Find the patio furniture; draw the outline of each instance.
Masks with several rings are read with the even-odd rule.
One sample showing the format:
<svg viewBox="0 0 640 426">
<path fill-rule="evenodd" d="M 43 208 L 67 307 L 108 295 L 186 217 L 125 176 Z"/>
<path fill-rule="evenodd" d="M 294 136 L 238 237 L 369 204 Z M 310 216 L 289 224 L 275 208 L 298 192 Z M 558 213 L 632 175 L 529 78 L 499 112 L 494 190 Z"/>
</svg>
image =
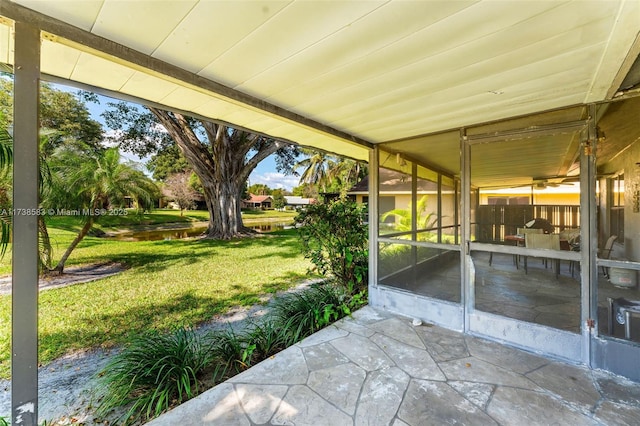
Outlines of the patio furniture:
<svg viewBox="0 0 640 426">
<path fill-rule="evenodd" d="M 539 249 L 560 250 L 560 238 L 559 234 L 545 234 L 527 233 L 525 236 L 525 246 L 528 248 Z M 559 259 L 554 259 L 556 278 L 559 274 Z M 527 256 L 524 257 L 525 273 L 528 273 Z M 546 259 L 544 259 L 545 264 L 546 266 Z"/>
<path fill-rule="evenodd" d="M 625 326 L 625 339 L 631 340 L 631 320 L 633 315 L 640 317 L 640 301 L 630 301 L 621 297 L 615 299 L 611 298 L 607 298 L 608 304 L 608 312 L 609 316 L 608 323 L 608 334 L 613 337 L 614 321 Z"/>
<path fill-rule="evenodd" d="M 601 259 L 609 259 L 612 249 L 614 243 L 617 238 L 617 235 L 611 235 L 607 240 L 603 249 L 598 251 L 598 257 Z M 603 275 L 607 278 L 609 278 L 609 268 L 602 266 Z"/>
<path fill-rule="evenodd" d="M 550 234 L 555 231 L 555 226 L 551 222 L 546 219 L 538 218 L 529 221 L 525 224 L 525 228 L 534 229 L 541 229 L 545 233 Z"/>
<path fill-rule="evenodd" d="M 514 241 L 517 246 L 525 246 L 525 234 L 543 234 L 545 230 L 538 228 L 528 228 L 524 227 L 522 228 L 518 227 L 516 235 L 509 235 L 505 236 L 505 241 Z M 519 268 L 519 256 L 514 254 L 513 257 L 517 268 Z"/>
<path fill-rule="evenodd" d="M 560 244 L 562 250 L 575 251 L 580 251 L 580 228 L 571 228 L 569 229 L 564 229 L 559 233 L 560 237 Z M 575 266 L 580 262 L 569 260 L 569 267 L 572 278 L 574 276 Z"/>
</svg>

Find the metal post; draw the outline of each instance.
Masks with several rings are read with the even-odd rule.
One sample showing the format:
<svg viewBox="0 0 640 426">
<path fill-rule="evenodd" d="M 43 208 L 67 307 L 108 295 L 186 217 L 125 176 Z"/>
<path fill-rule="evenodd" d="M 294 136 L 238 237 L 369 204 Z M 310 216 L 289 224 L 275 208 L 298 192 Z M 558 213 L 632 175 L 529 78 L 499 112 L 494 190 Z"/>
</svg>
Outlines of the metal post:
<svg viewBox="0 0 640 426">
<path fill-rule="evenodd" d="M 411 221 L 412 241 L 417 241 L 418 218 L 417 201 L 417 187 L 418 189 L 417 165 L 413 160 L 411 163 Z M 414 286 L 418 278 L 417 274 L 418 256 L 418 247 L 414 246 L 411 246 L 411 256 L 412 278 L 412 283 Z"/>
<path fill-rule="evenodd" d="M 461 293 L 462 297 L 461 303 L 464 308 L 464 331 L 467 332 L 470 328 L 470 318 L 469 314 L 473 311 L 474 303 L 475 290 L 472 286 L 473 281 L 470 276 L 471 272 L 467 262 L 470 262 L 470 254 L 469 250 L 470 244 L 471 186 L 470 180 L 471 176 L 471 147 L 467 138 L 466 129 L 460 129 L 460 147 L 461 187 L 461 205 L 462 209 L 461 232 L 462 236 L 461 243 L 461 281 L 462 289 Z"/>
<path fill-rule="evenodd" d="M 40 59 L 40 33 L 39 29 L 20 22 L 15 22 L 14 132 L 13 208 L 12 313 L 12 425 L 37 425 L 38 407 L 38 224 L 38 218 L 35 213 L 38 207 L 38 182 L 39 176 L 38 155 Z"/>
<path fill-rule="evenodd" d="M 369 194 L 368 211 L 369 233 L 369 269 L 368 273 L 369 279 L 369 295 L 373 294 L 373 288 L 377 287 L 378 267 L 378 239 L 379 217 L 378 201 L 379 196 L 378 192 L 379 172 L 379 151 L 377 147 L 369 151 Z"/>
<path fill-rule="evenodd" d="M 437 181 L 437 242 L 442 244 L 442 174 L 438 172 Z"/>
<path fill-rule="evenodd" d="M 597 266 L 596 262 L 597 250 L 596 211 L 595 177 L 596 169 L 595 160 L 597 136 L 596 131 L 596 106 L 592 103 L 589 107 L 589 118 L 586 138 L 582 139 L 580 153 L 580 204 L 581 214 L 580 218 L 581 234 L 581 304 L 582 360 L 586 365 L 591 365 L 591 332 L 595 333 L 598 327 L 597 302 Z"/>
</svg>

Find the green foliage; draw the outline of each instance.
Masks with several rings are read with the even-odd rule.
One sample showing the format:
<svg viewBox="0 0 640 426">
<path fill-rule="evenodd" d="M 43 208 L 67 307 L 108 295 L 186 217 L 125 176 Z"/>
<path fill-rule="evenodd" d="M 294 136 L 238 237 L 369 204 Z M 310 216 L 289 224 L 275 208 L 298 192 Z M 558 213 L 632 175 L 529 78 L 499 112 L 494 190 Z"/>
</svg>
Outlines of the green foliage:
<svg viewBox="0 0 640 426">
<path fill-rule="evenodd" d="M 101 380 L 104 386 L 105 394 L 97 410 L 98 415 L 102 416 L 119 407 L 128 407 L 126 413 L 120 418 L 125 424 L 140 419 L 148 419 L 157 416 L 175 404 L 188 400 L 197 394 L 200 376 L 211 363 L 213 356 L 210 343 L 191 329 L 180 328 L 169 334 L 152 332 L 133 338 L 130 344 L 112 359 L 103 370 Z"/>
<path fill-rule="evenodd" d="M 152 158 L 147 163 L 148 170 L 152 172 L 153 177 L 155 180 L 164 181 L 169 176 L 175 173 L 181 173 L 190 169 L 189 163 L 187 161 L 181 153 L 176 145 L 170 145 L 161 149 L 150 157 Z"/>
<path fill-rule="evenodd" d="M 104 416 L 123 408 L 125 412 L 119 418 L 124 424 L 157 416 L 167 409 L 196 395 L 198 391 L 198 384 L 209 372 L 214 383 L 218 383 L 240 372 L 288 347 L 366 304 L 366 290 L 352 296 L 342 289 L 329 284 L 320 284 L 300 292 L 288 294 L 275 300 L 271 313 L 266 317 L 251 324 L 244 330 L 239 332 L 230 327 L 224 330 L 211 332 L 207 335 L 183 328 L 166 335 L 153 332 L 134 338 L 128 346 L 111 360 L 101 373 L 105 391 L 98 409 L 98 415 Z"/>
<path fill-rule="evenodd" d="M 304 183 L 292 189 L 292 195 L 296 196 L 300 196 L 306 198 L 313 198 L 317 199 L 319 194 L 318 193 L 318 189 L 316 185 L 312 185 Z"/>
<path fill-rule="evenodd" d="M 271 195 L 272 191 L 271 187 L 270 189 L 266 184 L 252 184 L 247 188 L 248 193 L 256 195 Z"/>
<path fill-rule="evenodd" d="M 273 355 L 287 347 L 286 330 L 280 328 L 277 321 L 270 317 L 265 320 L 260 322 L 255 322 L 249 329 L 249 341 L 254 347 L 253 355 L 256 359 L 261 360 L 265 359 Z"/>
<path fill-rule="evenodd" d="M 385 213 L 381 216 L 380 220 L 383 221 L 393 215 L 396 219 L 394 225 L 394 230 L 401 232 L 408 232 L 412 231 L 412 207 L 410 203 L 407 209 L 395 209 Z M 428 198 L 425 194 L 418 202 L 416 206 L 416 218 L 417 230 L 424 230 L 432 228 L 437 222 L 437 216 L 434 212 L 428 213 L 426 211 Z"/>
<path fill-rule="evenodd" d="M 272 190 L 273 206 L 276 209 L 283 209 L 286 205 L 287 203 L 283 190 L 280 189 Z"/>
<path fill-rule="evenodd" d="M 12 175 L 11 170 L 11 166 L 13 162 L 13 155 L 12 138 L 6 129 L 0 127 L 0 170 L 2 174 L 2 180 L 5 185 L 0 186 L 0 207 L 3 211 L 0 211 L 0 257 L 5 255 L 10 239 L 11 231 L 11 216 L 7 213 L 11 207 L 11 203 L 10 192 L 12 188 L 11 183 Z"/>
<path fill-rule="evenodd" d="M 40 93 L 40 119 L 41 127 L 57 131 L 62 137 L 57 140 L 57 144 L 74 144 L 78 141 L 82 141 L 94 150 L 99 150 L 103 130 L 101 124 L 91 118 L 86 102 L 87 98 L 80 93 L 72 93 L 60 90 L 47 83 L 42 83 Z M 13 122 L 13 81 L 9 79 L 0 79 L 0 124 L 4 129 Z"/>
<path fill-rule="evenodd" d="M 300 177 L 300 184 L 304 184 L 314 186 L 316 191 L 339 193 L 344 194 L 356 183 L 366 177 L 368 170 L 365 163 L 328 154 L 324 152 L 306 148 L 301 150 L 306 157 L 294 165 L 294 170 L 304 169 Z M 317 197 L 317 194 L 312 197 Z"/>
<path fill-rule="evenodd" d="M 214 373 L 214 380 L 221 381 L 228 377 L 232 376 L 247 368 L 251 365 L 252 357 L 255 346 L 250 344 L 247 333 L 239 333 L 230 327 L 228 329 L 221 331 L 214 332 L 209 339 L 213 342 L 212 347 L 212 353 L 218 365 Z"/>
<path fill-rule="evenodd" d="M 311 205 L 299 213 L 295 220 L 302 243 L 304 256 L 310 259 L 320 273 L 326 276 L 331 276 L 351 294 L 366 287 L 368 276 L 368 229 L 363 220 L 366 215 L 364 206 L 347 199 Z"/>
<path fill-rule="evenodd" d="M 285 334 L 284 338 L 287 346 L 291 345 L 316 332 L 332 322 L 350 314 L 350 309 L 348 303 L 348 296 L 344 289 L 328 284 L 323 285 L 315 285 L 305 291 L 282 296 L 275 301 L 272 312 L 272 317 L 279 328 L 283 330 Z"/>
<path fill-rule="evenodd" d="M 131 197 L 141 209 L 151 208 L 154 196 L 158 195 L 158 187 L 140 171 L 128 164 L 121 162 L 119 151 L 114 147 L 98 153 L 83 153 L 71 148 L 63 150 L 50 160 L 51 182 L 47 195 L 43 201 L 44 207 L 51 209 L 85 210 L 93 213 L 80 215 L 84 224 L 77 237 L 69 246 L 54 269 L 62 273 L 67 258 L 89 231 L 92 225 L 106 215 L 109 209 L 126 207 L 127 197 Z"/>
</svg>

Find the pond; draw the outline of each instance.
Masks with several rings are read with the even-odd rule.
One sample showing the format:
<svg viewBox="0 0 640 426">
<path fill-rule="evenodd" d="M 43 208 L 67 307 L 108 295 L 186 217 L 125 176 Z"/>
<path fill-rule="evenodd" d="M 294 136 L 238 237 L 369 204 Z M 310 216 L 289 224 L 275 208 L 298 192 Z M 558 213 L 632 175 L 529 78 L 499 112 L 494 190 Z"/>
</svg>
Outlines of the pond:
<svg viewBox="0 0 640 426">
<path fill-rule="evenodd" d="M 149 230 L 125 232 L 107 236 L 106 238 L 121 241 L 152 241 L 167 240 L 182 239 L 199 236 L 206 231 L 207 226 L 198 226 L 189 228 L 175 229 Z M 290 220 L 285 222 L 259 222 L 245 223 L 245 226 L 258 232 L 263 233 L 267 233 L 282 230 L 293 225 Z"/>
</svg>

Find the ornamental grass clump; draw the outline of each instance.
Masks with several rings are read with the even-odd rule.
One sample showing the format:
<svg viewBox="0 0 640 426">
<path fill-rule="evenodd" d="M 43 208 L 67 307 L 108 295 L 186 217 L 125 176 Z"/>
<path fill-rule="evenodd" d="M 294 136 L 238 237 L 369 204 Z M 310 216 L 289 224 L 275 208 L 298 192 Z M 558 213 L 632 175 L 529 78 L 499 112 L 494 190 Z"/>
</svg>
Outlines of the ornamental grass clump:
<svg viewBox="0 0 640 426">
<path fill-rule="evenodd" d="M 292 293 L 278 298 L 274 303 L 272 311 L 272 319 L 278 328 L 284 333 L 283 337 L 287 346 L 294 344 L 323 328 L 330 323 L 350 314 L 350 310 L 347 304 L 347 294 L 343 288 L 328 284 L 317 284 L 304 291 L 297 293 Z"/>
<path fill-rule="evenodd" d="M 133 338 L 128 346 L 115 356 L 104 368 L 101 379 L 104 386 L 105 394 L 97 410 L 99 416 L 105 416 L 115 409 L 125 407 L 126 412 L 118 419 L 118 423 L 128 424 L 137 420 L 146 420 L 157 416 L 171 407 L 190 399 L 198 393 L 198 386 L 204 372 L 211 365 L 213 354 L 210 342 L 191 329 L 181 328 L 167 334 L 152 332 Z"/>
</svg>

